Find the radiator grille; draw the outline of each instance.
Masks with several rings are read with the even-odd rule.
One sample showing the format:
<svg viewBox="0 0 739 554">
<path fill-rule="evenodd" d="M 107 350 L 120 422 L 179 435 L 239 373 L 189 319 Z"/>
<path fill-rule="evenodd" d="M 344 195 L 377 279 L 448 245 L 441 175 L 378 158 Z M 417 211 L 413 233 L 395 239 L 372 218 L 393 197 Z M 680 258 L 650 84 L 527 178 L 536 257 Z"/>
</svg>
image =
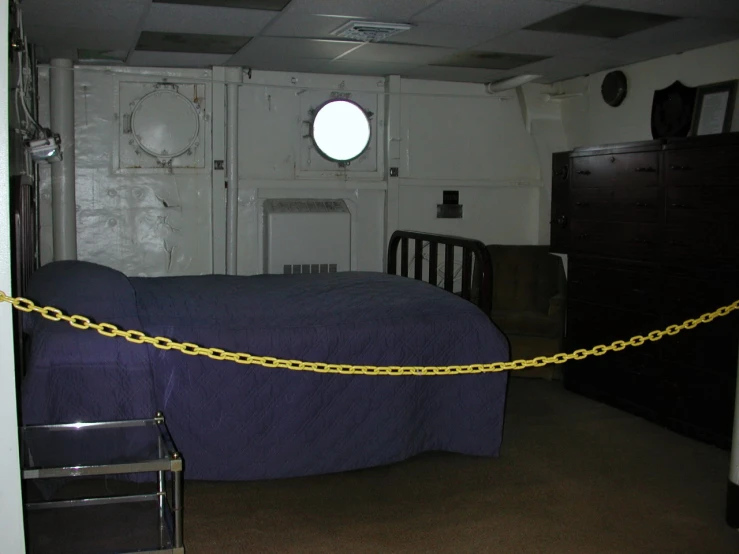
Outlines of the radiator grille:
<svg viewBox="0 0 739 554">
<path fill-rule="evenodd" d="M 324 273 L 337 273 L 337 264 L 285 264 L 283 270 L 283 274 L 301 274 Z"/>
</svg>

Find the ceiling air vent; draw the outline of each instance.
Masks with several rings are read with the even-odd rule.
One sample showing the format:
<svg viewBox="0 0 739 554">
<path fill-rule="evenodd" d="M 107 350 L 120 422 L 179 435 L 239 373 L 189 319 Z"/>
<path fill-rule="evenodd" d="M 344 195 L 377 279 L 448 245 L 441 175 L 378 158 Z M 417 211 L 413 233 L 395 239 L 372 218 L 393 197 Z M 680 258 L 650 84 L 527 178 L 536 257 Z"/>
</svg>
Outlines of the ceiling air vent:
<svg viewBox="0 0 739 554">
<path fill-rule="evenodd" d="M 412 25 L 404 24 L 375 22 L 356 20 L 352 20 L 335 30 L 331 34 L 341 38 L 363 42 L 378 42 L 386 40 L 390 37 L 400 33 L 411 29 Z"/>
</svg>

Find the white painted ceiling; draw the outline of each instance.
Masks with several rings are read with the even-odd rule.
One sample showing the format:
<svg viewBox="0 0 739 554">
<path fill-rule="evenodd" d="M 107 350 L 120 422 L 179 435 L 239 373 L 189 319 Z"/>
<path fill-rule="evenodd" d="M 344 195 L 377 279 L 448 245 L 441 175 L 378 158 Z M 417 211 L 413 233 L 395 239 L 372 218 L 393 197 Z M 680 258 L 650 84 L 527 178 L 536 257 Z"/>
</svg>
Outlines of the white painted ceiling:
<svg viewBox="0 0 739 554">
<path fill-rule="evenodd" d="M 166 2 L 155 0 L 23 0 L 21 4 L 28 40 L 37 45 L 40 59 L 67 57 L 87 63 L 110 63 L 114 60 L 134 66 L 197 67 L 232 65 L 268 70 L 367 75 L 397 74 L 405 77 L 474 82 L 489 82 L 520 74 L 542 74 L 540 81 L 547 83 L 739 38 L 739 0 L 170 0 Z M 338 40 L 330 32 L 352 19 L 412 24 L 413 28 L 378 44 Z M 642 26 L 655 25 L 632 33 L 616 24 L 623 19 Z M 617 12 L 591 8 L 626 10 Z M 566 26 L 575 17 L 574 26 Z"/>
</svg>

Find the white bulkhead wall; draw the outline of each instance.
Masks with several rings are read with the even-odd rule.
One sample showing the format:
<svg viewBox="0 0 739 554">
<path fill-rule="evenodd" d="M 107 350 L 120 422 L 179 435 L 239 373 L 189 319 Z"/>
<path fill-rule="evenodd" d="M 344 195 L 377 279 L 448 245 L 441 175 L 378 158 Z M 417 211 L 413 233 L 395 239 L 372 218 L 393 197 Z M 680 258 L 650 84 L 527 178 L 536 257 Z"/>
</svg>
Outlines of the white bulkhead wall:
<svg viewBox="0 0 739 554">
<path fill-rule="evenodd" d="M 399 228 L 468 236 L 488 243 L 529 244 L 545 242 L 549 208 L 545 181 L 551 154 L 563 134 L 557 113 L 536 104 L 541 95 L 535 85 L 490 96 L 481 85 L 395 79 L 391 93 L 400 95 L 400 101 L 388 101 L 385 78 L 254 71 L 239 88 L 238 151 L 238 216 L 237 273 L 250 274 L 262 272 L 262 203 L 269 198 L 318 198 L 345 199 L 352 216 L 352 269 L 382 271 L 388 230 Z M 78 258 L 103 264 L 137 276 L 221 273 L 225 271 L 226 202 L 225 171 L 215 163 L 226 158 L 225 68 L 203 70 L 119 68 L 75 67 L 75 106 Z M 131 154 L 130 135 L 122 132 L 126 116 L 141 93 L 160 83 L 179 84 L 179 91 L 201 108 L 202 137 L 191 157 L 167 167 L 136 167 Z M 374 114 L 370 151 L 344 169 L 320 157 L 307 139 L 309 110 L 330 97 L 347 94 Z M 50 179 L 47 166 L 42 169 L 41 199 L 42 262 L 51 261 Z M 444 190 L 458 190 L 465 211 L 462 219 L 436 219 L 436 209 Z M 394 116 L 400 136 L 391 136 L 392 163 L 398 165 L 399 177 L 388 179 L 386 122 Z M 48 122 L 48 67 L 40 67 L 41 117 Z M 386 113 L 387 105 L 399 110 L 399 114 Z"/>
</svg>

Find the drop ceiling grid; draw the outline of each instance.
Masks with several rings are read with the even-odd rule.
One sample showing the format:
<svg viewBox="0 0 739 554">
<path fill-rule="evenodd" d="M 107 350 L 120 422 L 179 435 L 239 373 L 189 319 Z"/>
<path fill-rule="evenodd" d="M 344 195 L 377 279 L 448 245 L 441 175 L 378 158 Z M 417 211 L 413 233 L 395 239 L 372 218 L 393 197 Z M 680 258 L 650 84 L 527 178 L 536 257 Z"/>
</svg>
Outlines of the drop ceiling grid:
<svg viewBox="0 0 739 554">
<path fill-rule="evenodd" d="M 483 51 L 540 55 L 556 55 L 569 52 L 584 51 L 610 41 L 603 38 L 569 34 L 526 30 L 515 31 L 478 45 L 473 49 Z"/>
<path fill-rule="evenodd" d="M 409 20 L 414 15 L 435 4 L 439 0 L 293 0 L 286 8 L 285 13 L 340 15 L 352 18 L 370 18 L 397 21 Z"/>
<path fill-rule="evenodd" d="M 117 29 L 95 29 L 74 27 L 68 28 L 30 25 L 26 25 L 25 30 L 29 37 L 36 45 L 49 48 L 109 50 L 123 50 L 128 51 L 137 38 L 137 34 L 134 30 L 125 28 Z"/>
<path fill-rule="evenodd" d="M 358 47 L 358 43 L 346 41 L 268 37 L 257 37 L 228 60 L 229 65 L 256 65 L 261 59 L 284 60 L 293 58 L 298 59 L 308 58 L 330 61 Z"/>
<path fill-rule="evenodd" d="M 149 0 L 24 0 L 21 4 L 24 22 L 34 26 L 70 29 L 74 28 L 105 29 L 136 29 L 149 7 Z"/>
<path fill-rule="evenodd" d="M 164 3 L 192 5 L 203 5 L 215 7 L 225 7 L 243 9 L 270 10 L 279 12 L 288 4 L 290 0 L 152 0 L 154 4 L 159 3 Z"/>
<path fill-rule="evenodd" d="M 143 30 L 160 32 L 242 36 L 251 37 L 258 35 L 266 25 L 279 16 L 279 12 L 271 11 L 213 7 L 179 4 L 173 4 L 153 3 L 144 23 Z"/>
<path fill-rule="evenodd" d="M 449 23 L 457 25 L 486 27 L 500 31 L 511 31 L 528 25 L 576 7 L 570 4 L 545 0 L 497 0 L 493 2 L 489 0 L 442 0 L 431 7 L 415 15 L 410 21 L 415 22 Z"/>
<path fill-rule="evenodd" d="M 364 71 L 396 71 L 403 76 L 438 75 L 444 79 L 481 81 L 538 70 L 545 81 L 552 76 L 576 76 L 590 67 L 617 66 L 739 38 L 739 0 L 521 0 L 293 0 L 281 11 L 198 5 L 198 0 L 172 0 L 168 3 L 149 0 L 24 0 L 22 4 L 29 38 L 45 47 L 41 51 L 56 56 L 80 50 L 134 50 L 140 30 L 186 35 L 178 39 L 186 41 L 188 34 L 255 37 L 234 55 L 173 52 L 172 62 L 181 68 L 189 57 L 194 68 L 209 64 L 244 65 L 280 71 L 301 71 L 328 66 L 332 72 L 345 67 L 347 74 L 360 74 Z M 616 39 L 604 39 L 570 34 L 531 31 L 522 28 L 584 4 L 674 16 L 701 16 L 693 19 L 680 20 Z M 352 18 L 415 23 L 414 29 L 392 37 L 391 42 L 363 45 L 347 41 L 324 41 L 331 46 L 309 39 L 333 39 L 331 32 Z M 428 64 L 438 63 L 463 50 L 553 56 L 549 59 L 503 71 L 458 67 L 433 67 Z M 166 64 L 166 54 L 133 52 L 126 61 L 135 66 L 142 60 Z M 212 0 L 214 4 L 270 7 L 260 0 Z"/>
<path fill-rule="evenodd" d="M 418 65 L 425 64 L 431 64 L 438 60 L 443 59 L 453 54 L 456 50 L 436 47 L 377 43 L 375 44 L 366 44 L 353 50 L 342 57 L 342 60 L 347 61 L 380 62 L 385 63 L 413 63 Z"/>
<path fill-rule="evenodd" d="M 739 19 L 739 1 L 735 0 L 590 0 L 589 4 L 595 6 L 647 12 L 680 17 L 713 18 L 728 18 Z"/>
</svg>

